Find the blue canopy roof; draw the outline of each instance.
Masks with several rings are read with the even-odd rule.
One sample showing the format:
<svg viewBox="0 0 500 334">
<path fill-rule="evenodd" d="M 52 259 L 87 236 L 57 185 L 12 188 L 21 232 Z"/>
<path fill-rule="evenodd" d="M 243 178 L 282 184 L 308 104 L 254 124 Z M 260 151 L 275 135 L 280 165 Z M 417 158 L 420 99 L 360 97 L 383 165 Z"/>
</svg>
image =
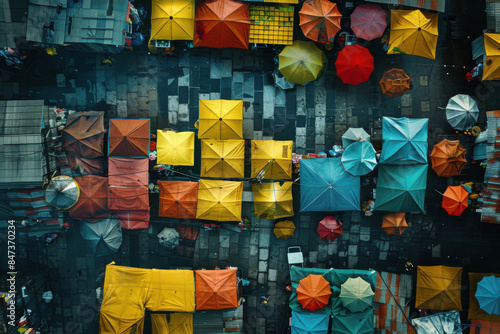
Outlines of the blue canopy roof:
<svg viewBox="0 0 500 334">
<path fill-rule="evenodd" d="M 428 146 L 427 142 L 428 134 L 428 119 L 417 119 L 399 118 L 383 117 L 382 132 L 383 146 L 380 159 L 380 164 L 423 164 L 427 163 L 427 152 Z"/>
<path fill-rule="evenodd" d="M 292 311 L 291 332 L 293 334 L 328 334 L 329 319 L 329 314 L 313 313 L 305 313 L 300 312 Z"/>
<path fill-rule="evenodd" d="M 302 159 L 300 165 L 300 211 L 341 211 L 360 210 L 360 178 L 351 175 L 346 172 L 342 166 L 340 158 L 319 158 L 317 159 Z"/>
</svg>

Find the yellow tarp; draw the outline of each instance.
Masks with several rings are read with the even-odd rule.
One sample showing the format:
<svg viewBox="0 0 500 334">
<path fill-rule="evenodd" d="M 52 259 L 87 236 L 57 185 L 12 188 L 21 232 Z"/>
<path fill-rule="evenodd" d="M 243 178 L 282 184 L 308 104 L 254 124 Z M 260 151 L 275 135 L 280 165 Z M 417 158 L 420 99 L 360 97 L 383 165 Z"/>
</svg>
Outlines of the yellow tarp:
<svg viewBox="0 0 500 334">
<path fill-rule="evenodd" d="M 420 10 L 391 10 L 391 27 L 388 54 L 404 54 L 420 56 L 431 59 L 435 59 L 436 48 L 438 39 L 438 13 L 421 12 Z"/>
<path fill-rule="evenodd" d="M 196 218 L 217 221 L 241 221 L 242 196 L 243 192 L 243 182 L 239 182 L 215 180 L 205 180 L 201 179 L 199 183 L 197 213 Z"/>
<path fill-rule="evenodd" d="M 243 123 L 243 100 L 200 100 L 199 111 L 199 128 L 198 139 L 216 139 L 220 140 L 229 139 L 242 139 Z"/>
<path fill-rule="evenodd" d="M 193 334 L 193 313 L 174 313 L 169 315 L 163 314 L 151 314 L 152 330 L 153 334 Z"/>
<path fill-rule="evenodd" d="M 293 141 L 254 140 L 251 141 L 251 177 L 256 177 L 259 172 L 264 169 L 265 173 L 264 179 L 291 179 L 292 175 L 292 153 Z"/>
<path fill-rule="evenodd" d="M 461 296 L 461 287 L 462 267 L 432 266 L 418 266 L 417 271 L 417 286 L 415 308 L 438 310 L 455 310 L 462 311 Z"/>
<path fill-rule="evenodd" d="M 244 178 L 244 140 L 201 140 L 201 177 L 226 178 Z"/>
<path fill-rule="evenodd" d="M 500 277 L 500 274 L 496 273 L 469 273 L 469 292 L 470 290 L 469 299 L 469 306 L 468 319 L 472 319 L 488 321 L 495 322 L 500 322 L 500 315 L 489 314 L 485 311 L 481 309 L 478 301 L 475 296 L 477 289 L 477 284 L 486 276 L 491 276 Z"/>
<path fill-rule="evenodd" d="M 148 310 L 155 311 L 195 312 L 195 284 L 193 271 L 189 270 L 165 270 L 151 269 L 151 278 L 149 282 L 148 292 L 145 306 Z"/>
<path fill-rule="evenodd" d="M 254 205 L 254 213 L 257 218 L 266 219 L 277 219 L 285 217 L 293 217 L 293 213 L 292 182 L 284 182 L 281 186 L 279 182 L 267 182 L 260 184 L 253 184 L 252 186 Z"/>
<path fill-rule="evenodd" d="M 179 166 L 194 166 L 194 146 L 195 136 L 194 132 L 178 132 L 157 130 L 157 163 L 161 164 Z"/>
<path fill-rule="evenodd" d="M 482 77 L 482 80 L 500 80 L 500 34 L 484 33 L 484 45 L 486 56 Z"/>
<path fill-rule="evenodd" d="M 153 0 L 152 4 L 151 25 L 151 40 L 193 40 L 194 34 L 195 5 L 193 0 Z"/>
</svg>

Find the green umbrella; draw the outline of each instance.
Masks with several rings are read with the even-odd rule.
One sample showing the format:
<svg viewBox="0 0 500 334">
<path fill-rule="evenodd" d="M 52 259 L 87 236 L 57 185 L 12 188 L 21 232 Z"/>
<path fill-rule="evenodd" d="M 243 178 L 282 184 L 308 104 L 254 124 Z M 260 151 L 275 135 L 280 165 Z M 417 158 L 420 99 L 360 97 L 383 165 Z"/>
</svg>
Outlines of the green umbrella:
<svg viewBox="0 0 500 334">
<path fill-rule="evenodd" d="M 375 154 L 376 152 L 371 143 L 364 141 L 357 141 L 348 146 L 344 151 L 341 158 L 342 165 L 343 165 L 345 170 L 350 174 L 354 176 L 358 176 L 367 174 L 374 169 L 377 164 Z"/>
<path fill-rule="evenodd" d="M 361 312 L 373 304 L 374 293 L 370 284 L 358 276 L 357 278 L 349 278 L 345 283 L 341 285 L 341 289 L 340 298 L 342 302 L 344 307 L 348 309 L 352 312 Z"/>
</svg>

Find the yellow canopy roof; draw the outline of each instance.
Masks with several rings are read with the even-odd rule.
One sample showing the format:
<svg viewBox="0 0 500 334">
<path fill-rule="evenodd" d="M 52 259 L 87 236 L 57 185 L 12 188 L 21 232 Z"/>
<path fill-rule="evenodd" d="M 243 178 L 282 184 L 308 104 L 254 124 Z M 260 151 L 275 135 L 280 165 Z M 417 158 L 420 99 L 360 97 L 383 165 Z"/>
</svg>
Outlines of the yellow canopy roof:
<svg viewBox="0 0 500 334">
<path fill-rule="evenodd" d="M 194 166 L 194 146 L 195 136 L 194 132 L 180 132 L 157 130 L 157 163 L 161 164 L 179 166 Z"/>
<path fill-rule="evenodd" d="M 200 100 L 199 113 L 199 129 L 198 138 L 203 139 L 217 139 L 221 140 L 226 139 L 242 139 L 243 119 L 243 100 Z"/>
<path fill-rule="evenodd" d="M 418 308 L 438 310 L 455 310 L 462 311 L 461 296 L 461 285 L 462 267 L 432 266 L 418 266 L 417 271 L 417 286 L 415 307 Z"/>
<path fill-rule="evenodd" d="M 281 221 L 276 224 L 274 230 L 274 234 L 275 234 L 277 238 L 288 239 L 293 236 L 296 227 L 295 226 L 292 221 L 286 220 L 285 221 Z"/>
<path fill-rule="evenodd" d="M 500 34 L 484 33 L 484 45 L 486 56 L 482 77 L 482 80 L 500 80 Z"/>
<path fill-rule="evenodd" d="M 151 40 L 193 40 L 194 34 L 194 29 L 195 7 L 194 0 L 153 0 L 152 4 L 151 25 Z"/>
<path fill-rule="evenodd" d="M 241 221 L 242 196 L 243 190 L 243 182 L 226 181 L 216 180 L 205 180 L 201 179 L 199 183 L 197 214 L 195 218 L 218 221 Z"/>
<path fill-rule="evenodd" d="M 420 10 L 391 10 L 391 27 L 388 54 L 404 54 L 415 55 L 431 59 L 435 59 L 435 55 L 438 37 L 438 13 L 421 12 Z"/>
<path fill-rule="evenodd" d="M 276 219 L 286 217 L 292 217 L 293 215 L 292 182 L 284 182 L 281 186 L 279 182 L 273 182 L 269 183 L 252 184 L 255 217 L 263 219 Z"/>
<path fill-rule="evenodd" d="M 201 177 L 226 178 L 244 178 L 244 140 L 201 140 Z"/>
<path fill-rule="evenodd" d="M 269 179 L 291 179 L 292 175 L 292 153 L 293 141 L 254 140 L 251 141 L 251 177 L 255 177 L 263 168 L 266 172 L 264 178 Z"/>
<path fill-rule="evenodd" d="M 145 306 L 148 310 L 155 311 L 195 312 L 195 284 L 193 271 L 189 270 L 165 270 L 151 269 L 150 278 Z"/>
<path fill-rule="evenodd" d="M 173 313 L 169 315 L 169 320 L 168 322 L 166 314 L 151 314 L 152 334 L 193 334 L 193 313 Z"/>
</svg>

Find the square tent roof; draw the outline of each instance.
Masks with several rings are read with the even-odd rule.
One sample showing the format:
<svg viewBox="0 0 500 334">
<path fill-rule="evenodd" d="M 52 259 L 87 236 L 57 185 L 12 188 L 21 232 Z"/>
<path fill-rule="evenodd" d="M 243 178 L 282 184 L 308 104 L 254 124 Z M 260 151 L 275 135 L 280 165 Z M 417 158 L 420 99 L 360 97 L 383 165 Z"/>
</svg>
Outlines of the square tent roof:
<svg viewBox="0 0 500 334">
<path fill-rule="evenodd" d="M 140 158 L 149 156 L 150 142 L 150 119 L 110 119 L 109 122 L 108 149 L 108 156 L 113 157 L 119 157 Z"/>
<path fill-rule="evenodd" d="M 278 182 L 266 182 L 259 184 L 253 184 L 252 188 L 254 207 L 255 216 L 261 219 L 277 219 L 287 217 L 293 217 L 293 203 L 292 190 L 293 182 L 285 182 L 281 184 Z"/>
<path fill-rule="evenodd" d="M 152 0 L 151 25 L 151 40 L 193 40 L 194 36 L 195 0 Z"/>
<path fill-rule="evenodd" d="M 237 285 L 237 269 L 224 269 L 222 270 L 196 270 L 195 273 L 196 295 L 196 310 L 215 310 L 233 308 L 238 308 Z"/>
<path fill-rule="evenodd" d="M 441 266 L 417 266 L 417 277 L 416 294 L 415 307 L 419 308 L 437 310 L 453 310 L 462 311 L 461 295 L 462 284 L 462 267 L 449 267 Z"/>
<path fill-rule="evenodd" d="M 292 311 L 291 328 L 291 333 L 294 334 L 312 333 L 317 334 L 328 334 L 329 314 L 315 313 L 307 312 L 309 313 L 302 312 Z"/>
<path fill-rule="evenodd" d="M 194 166 L 195 136 L 194 132 L 178 132 L 157 130 L 157 163 L 162 164 L 178 166 Z"/>
</svg>

